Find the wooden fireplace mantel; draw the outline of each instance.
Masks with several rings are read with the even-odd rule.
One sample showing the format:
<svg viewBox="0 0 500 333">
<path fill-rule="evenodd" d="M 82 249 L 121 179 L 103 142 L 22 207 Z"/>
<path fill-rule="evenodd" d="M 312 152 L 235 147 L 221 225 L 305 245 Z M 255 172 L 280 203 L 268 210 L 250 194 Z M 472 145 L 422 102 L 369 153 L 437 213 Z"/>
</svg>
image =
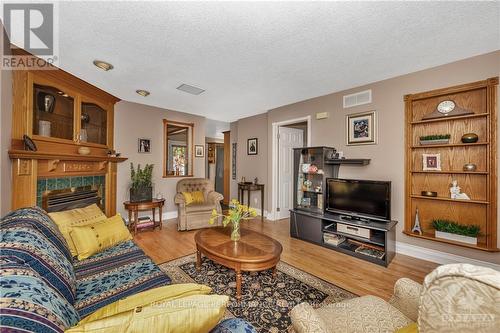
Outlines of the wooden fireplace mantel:
<svg viewBox="0 0 500 333">
<path fill-rule="evenodd" d="M 122 162 L 128 159 L 124 157 L 114 157 L 106 156 L 90 155 L 68 154 L 58 153 L 33 151 L 17 150 L 9 150 L 9 157 L 12 159 L 25 159 L 48 160 L 57 160 L 80 161 L 97 161 L 118 162 Z"/>
</svg>

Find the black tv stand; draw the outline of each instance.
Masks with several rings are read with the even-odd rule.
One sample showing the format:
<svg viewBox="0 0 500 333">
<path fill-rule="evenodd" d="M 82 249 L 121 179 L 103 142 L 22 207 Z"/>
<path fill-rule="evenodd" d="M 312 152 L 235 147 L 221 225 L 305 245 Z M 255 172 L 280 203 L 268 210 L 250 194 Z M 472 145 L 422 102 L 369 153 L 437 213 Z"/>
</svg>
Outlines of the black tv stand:
<svg viewBox="0 0 500 333">
<path fill-rule="evenodd" d="M 347 215 L 339 214 L 339 216 L 341 220 L 352 221 L 356 221 L 368 223 L 370 222 L 370 219 L 365 218 L 357 216 Z"/>
<path fill-rule="evenodd" d="M 395 227 L 398 221 L 385 221 L 373 219 L 368 219 L 363 217 L 327 212 L 323 214 L 309 212 L 298 209 L 292 209 L 290 217 L 290 233 L 292 237 L 306 241 L 383 266 L 387 267 L 392 260 L 395 254 Z M 332 245 L 326 242 L 325 243 L 324 234 L 345 238 L 345 241 L 337 245 Z M 367 254 L 359 251 L 359 247 L 371 249 L 375 249 L 377 254 L 384 253 L 382 258 L 371 256 Z M 350 233 L 353 230 L 361 230 L 366 234 L 364 235 L 358 235 Z M 346 229 L 348 233 L 341 231 Z M 369 232 L 369 237 L 365 236 Z"/>
</svg>

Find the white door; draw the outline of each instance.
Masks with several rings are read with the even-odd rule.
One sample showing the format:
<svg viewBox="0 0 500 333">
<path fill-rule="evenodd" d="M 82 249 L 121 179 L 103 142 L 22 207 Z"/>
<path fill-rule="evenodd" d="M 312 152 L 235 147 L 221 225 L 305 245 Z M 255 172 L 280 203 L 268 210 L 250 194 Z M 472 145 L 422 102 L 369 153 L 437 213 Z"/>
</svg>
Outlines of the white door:
<svg viewBox="0 0 500 333">
<path fill-rule="evenodd" d="M 293 208 L 293 152 L 292 148 L 304 147 L 303 137 L 304 135 L 303 130 L 299 129 L 284 127 L 279 127 L 278 133 L 278 150 L 279 154 L 278 163 L 278 205 L 279 209 L 278 214 L 278 219 L 287 218 L 290 216 L 289 210 Z"/>
</svg>

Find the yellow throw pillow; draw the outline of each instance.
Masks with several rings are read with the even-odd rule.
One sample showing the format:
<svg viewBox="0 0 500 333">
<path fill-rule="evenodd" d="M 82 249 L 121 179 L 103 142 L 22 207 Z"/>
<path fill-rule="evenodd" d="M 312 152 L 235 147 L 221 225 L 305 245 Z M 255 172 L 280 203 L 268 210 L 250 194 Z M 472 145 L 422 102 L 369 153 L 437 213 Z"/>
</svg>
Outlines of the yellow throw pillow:
<svg viewBox="0 0 500 333">
<path fill-rule="evenodd" d="M 94 204 L 83 208 L 79 208 L 71 210 L 66 211 L 49 213 L 49 215 L 56 224 L 67 242 L 72 255 L 74 256 L 78 255 L 76 249 L 70 234 L 71 231 L 74 226 L 82 226 L 95 223 L 101 221 L 105 220 L 107 217 L 96 204 Z"/>
<path fill-rule="evenodd" d="M 194 201 L 194 203 L 204 203 L 205 200 L 203 192 L 199 191 L 196 191 L 192 193 Z"/>
<path fill-rule="evenodd" d="M 184 197 L 186 206 L 189 205 L 194 202 L 194 198 L 193 197 L 192 192 L 182 192 L 182 193 Z"/>
<path fill-rule="evenodd" d="M 418 333 L 418 327 L 416 322 L 414 322 L 406 326 L 401 328 L 396 331 L 395 333 Z"/>
<path fill-rule="evenodd" d="M 112 247 L 124 241 L 132 239 L 132 238 L 119 213 L 111 218 L 88 225 L 82 226 L 77 226 L 73 227 L 70 233 L 73 243 L 77 251 L 78 259 L 81 260 L 85 259 L 108 248 Z"/>
<path fill-rule="evenodd" d="M 158 302 L 116 314 L 112 316 L 90 322 L 80 324 L 65 331 L 65 333 L 82 333 L 86 332 L 99 333 L 105 333 L 124 332 L 129 333 L 136 332 L 191 333 L 205 333 L 210 331 L 223 317 L 229 297 L 224 295 L 193 295 L 164 302 Z"/>
<path fill-rule="evenodd" d="M 205 201 L 203 192 L 199 191 L 195 191 L 193 192 L 182 192 L 186 202 L 186 206 L 191 204 L 194 203 L 204 203 L 204 201 Z"/>
</svg>

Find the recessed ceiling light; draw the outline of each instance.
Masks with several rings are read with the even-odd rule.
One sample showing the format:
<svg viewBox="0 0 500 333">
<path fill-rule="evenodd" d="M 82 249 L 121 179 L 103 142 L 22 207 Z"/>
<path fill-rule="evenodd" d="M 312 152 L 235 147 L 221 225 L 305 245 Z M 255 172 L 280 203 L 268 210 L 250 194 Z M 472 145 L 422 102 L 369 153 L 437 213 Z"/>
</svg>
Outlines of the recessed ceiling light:
<svg viewBox="0 0 500 333">
<path fill-rule="evenodd" d="M 204 92 L 206 90 L 196 87 L 186 84 L 181 84 L 180 86 L 175 89 L 177 89 L 184 92 L 195 95 L 198 95 Z"/>
<path fill-rule="evenodd" d="M 114 68 L 115 67 L 111 64 L 103 61 L 98 60 L 94 60 L 93 63 L 95 66 L 105 71 L 108 71 Z"/>
<path fill-rule="evenodd" d="M 151 94 L 149 93 L 151 92 L 144 90 L 136 90 L 136 93 L 144 97 L 145 97 Z"/>
</svg>

